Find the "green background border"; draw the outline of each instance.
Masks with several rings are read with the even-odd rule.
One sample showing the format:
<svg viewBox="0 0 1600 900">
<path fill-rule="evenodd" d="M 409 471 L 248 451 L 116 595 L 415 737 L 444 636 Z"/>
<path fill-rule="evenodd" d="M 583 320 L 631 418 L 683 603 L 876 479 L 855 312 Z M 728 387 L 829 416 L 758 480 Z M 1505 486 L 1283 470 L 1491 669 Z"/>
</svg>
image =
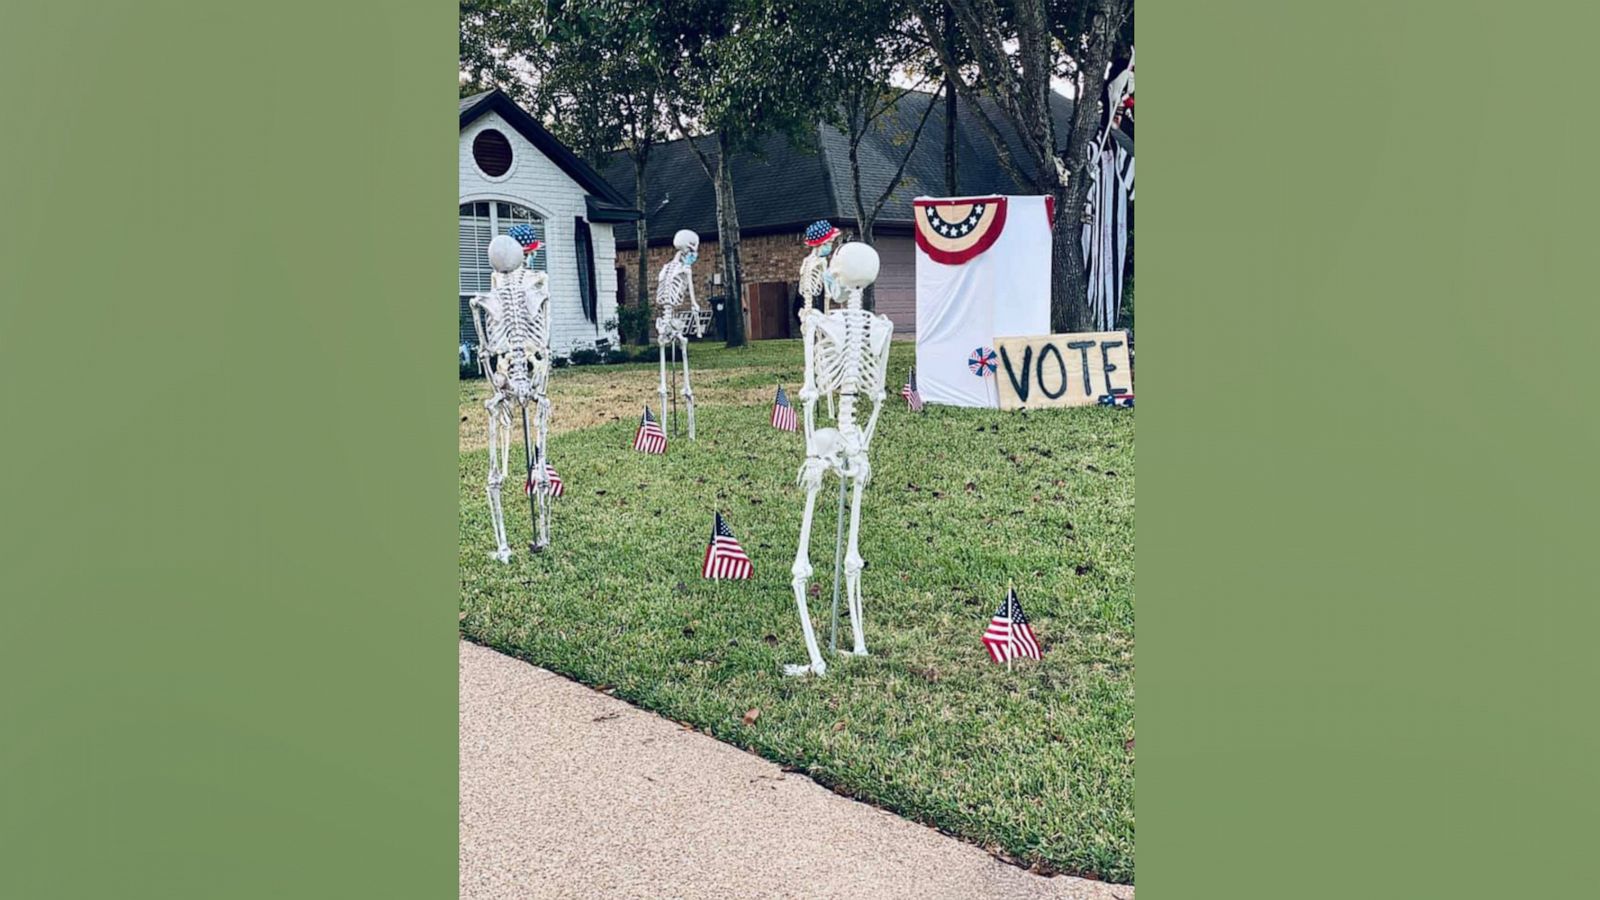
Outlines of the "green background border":
<svg viewBox="0 0 1600 900">
<path fill-rule="evenodd" d="M 455 6 L 449 3 L 11 3 L 0 18 L 3 201 L 0 205 L 0 391 L 5 392 L 0 653 L 0 897 L 442 898 L 456 893 L 456 546 L 454 303 L 455 179 Z"/>
<path fill-rule="evenodd" d="M 1597 753 L 1593 467 L 1600 454 L 1594 402 L 1594 125 L 1588 109 L 1595 13 L 1535 2 L 1140 3 L 1139 199 L 1140 381 L 1138 884 L 1142 897 L 1577 897 L 1591 892 Z"/>
<path fill-rule="evenodd" d="M 0 897 L 447 897 L 455 890 L 455 382 L 447 344 L 455 316 L 452 266 L 454 5 L 161 3 L 8 7 L 0 33 L 0 390 L 6 461 L 0 467 L 0 849 Z M 1596 782 L 1593 460 L 1600 456 L 1592 399 L 1594 132 L 1585 104 L 1594 16 L 1505 3 L 1201 4 L 1143 0 L 1140 177 L 1141 393 L 1139 890 L 1150 897 L 1578 896 L 1586 886 Z"/>
</svg>

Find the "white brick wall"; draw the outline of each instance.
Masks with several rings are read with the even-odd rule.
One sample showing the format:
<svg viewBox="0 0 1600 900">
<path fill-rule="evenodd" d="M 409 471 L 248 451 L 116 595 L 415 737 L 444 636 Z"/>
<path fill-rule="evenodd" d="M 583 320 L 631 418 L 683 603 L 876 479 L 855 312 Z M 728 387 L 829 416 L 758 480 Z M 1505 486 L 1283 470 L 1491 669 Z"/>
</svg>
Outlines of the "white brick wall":
<svg viewBox="0 0 1600 900">
<path fill-rule="evenodd" d="M 576 348 L 591 347 L 597 338 L 606 337 L 617 342 L 616 329 L 608 331 L 602 326 L 616 315 L 615 243 L 611 224 L 589 223 L 593 237 L 597 286 L 598 328 L 584 317 L 579 291 L 574 217 L 586 217 L 585 190 L 497 114 L 489 111 L 460 132 L 458 185 L 460 202 L 503 200 L 520 204 L 544 217 L 546 225 L 546 245 L 552 309 L 552 351 L 562 355 Z M 488 127 L 501 131 L 511 143 L 513 154 L 512 168 L 501 178 L 490 178 L 477 168 L 471 146 L 477 134 Z"/>
</svg>

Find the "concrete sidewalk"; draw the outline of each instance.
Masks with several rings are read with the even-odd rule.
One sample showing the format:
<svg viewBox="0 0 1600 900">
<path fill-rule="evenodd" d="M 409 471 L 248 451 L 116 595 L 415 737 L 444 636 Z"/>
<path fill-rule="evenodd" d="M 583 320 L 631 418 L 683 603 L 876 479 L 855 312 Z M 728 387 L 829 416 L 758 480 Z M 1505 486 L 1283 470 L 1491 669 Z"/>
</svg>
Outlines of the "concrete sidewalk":
<svg viewBox="0 0 1600 900">
<path fill-rule="evenodd" d="M 1128 900 L 1135 889 L 1062 876 L 1045 878 L 1000 862 L 980 849 L 888 813 L 834 794 L 802 776 L 566 679 L 464 641 L 460 648 L 460 896 L 471 900 L 549 898 L 951 898 L 1071 898 L 1075 900 Z"/>
</svg>

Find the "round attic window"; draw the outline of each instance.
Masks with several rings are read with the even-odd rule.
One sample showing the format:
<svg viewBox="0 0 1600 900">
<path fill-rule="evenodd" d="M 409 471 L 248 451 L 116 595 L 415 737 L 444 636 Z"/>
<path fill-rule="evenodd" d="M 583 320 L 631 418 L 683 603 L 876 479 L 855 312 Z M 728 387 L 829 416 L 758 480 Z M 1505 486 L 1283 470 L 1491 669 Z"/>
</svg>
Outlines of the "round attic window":
<svg viewBox="0 0 1600 900">
<path fill-rule="evenodd" d="M 485 129 L 476 136 L 473 142 L 473 153 L 476 164 L 489 177 L 501 177 L 509 171 L 512 163 L 512 149 L 506 136 L 498 130 Z"/>
</svg>

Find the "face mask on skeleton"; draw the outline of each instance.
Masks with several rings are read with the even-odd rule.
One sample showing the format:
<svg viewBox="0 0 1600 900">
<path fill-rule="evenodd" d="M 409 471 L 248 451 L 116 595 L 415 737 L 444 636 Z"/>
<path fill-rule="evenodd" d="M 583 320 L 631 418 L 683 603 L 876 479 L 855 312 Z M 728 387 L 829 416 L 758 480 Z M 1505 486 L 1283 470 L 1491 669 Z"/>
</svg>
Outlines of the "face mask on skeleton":
<svg viewBox="0 0 1600 900">
<path fill-rule="evenodd" d="M 832 244 L 825 244 L 820 247 L 817 254 L 822 257 L 827 257 L 831 254 Z"/>
<path fill-rule="evenodd" d="M 689 251 L 684 256 L 684 262 L 689 265 L 693 265 L 697 261 L 698 255 L 697 251 Z"/>
</svg>

